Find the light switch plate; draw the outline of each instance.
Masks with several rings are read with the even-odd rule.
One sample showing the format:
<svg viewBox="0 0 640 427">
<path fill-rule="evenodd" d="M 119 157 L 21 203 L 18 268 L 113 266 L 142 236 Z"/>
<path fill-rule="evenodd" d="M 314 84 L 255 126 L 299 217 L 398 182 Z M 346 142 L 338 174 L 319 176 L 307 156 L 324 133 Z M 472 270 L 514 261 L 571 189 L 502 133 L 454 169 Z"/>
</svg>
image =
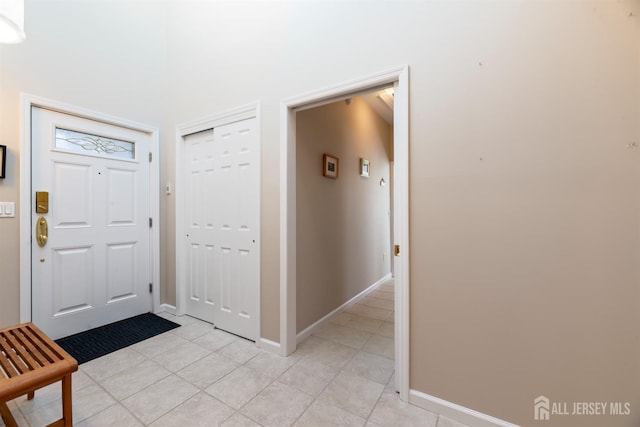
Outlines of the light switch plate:
<svg viewBox="0 0 640 427">
<path fill-rule="evenodd" d="M 15 202 L 0 202 L 0 218 L 4 218 L 15 217 Z"/>
</svg>

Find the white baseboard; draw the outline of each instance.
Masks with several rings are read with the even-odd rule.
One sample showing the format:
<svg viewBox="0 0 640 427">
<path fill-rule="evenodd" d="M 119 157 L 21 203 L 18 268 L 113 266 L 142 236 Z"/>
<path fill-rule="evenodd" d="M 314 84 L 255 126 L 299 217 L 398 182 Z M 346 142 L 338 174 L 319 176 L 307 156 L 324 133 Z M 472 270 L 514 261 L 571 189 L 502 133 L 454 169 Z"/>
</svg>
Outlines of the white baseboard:
<svg viewBox="0 0 640 427">
<path fill-rule="evenodd" d="M 409 403 L 435 413 L 439 414 L 452 420 L 469 426 L 478 427 L 519 427 L 516 425 L 508 422 L 476 411 L 422 392 L 414 390 L 410 390 L 409 399 Z"/>
<path fill-rule="evenodd" d="M 258 341 L 258 346 L 262 349 L 276 354 L 281 355 L 281 347 L 279 343 L 269 340 L 265 338 L 260 338 Z"/>
<path fill-rule="evenodd" d="M 167 312 L 174 315 L 177 315 L 177 311 L 175 306 L 167 304 L 161 304 L 159 310 L 157 311 L 158 313 L 163 312 Z"/>
<path fill-rule="evenodd" d="M 339 307 L 329 313 L 296 335 L 296 342 L 298 345 L 311 335 L 315 331 L 319 329 L 335 317 L 343 310 L 354 304 L 367 295 L 372 292 L 383 283 L 392 278 L 392 274 L 389 273 L 380 279 Z"/>
</svg>

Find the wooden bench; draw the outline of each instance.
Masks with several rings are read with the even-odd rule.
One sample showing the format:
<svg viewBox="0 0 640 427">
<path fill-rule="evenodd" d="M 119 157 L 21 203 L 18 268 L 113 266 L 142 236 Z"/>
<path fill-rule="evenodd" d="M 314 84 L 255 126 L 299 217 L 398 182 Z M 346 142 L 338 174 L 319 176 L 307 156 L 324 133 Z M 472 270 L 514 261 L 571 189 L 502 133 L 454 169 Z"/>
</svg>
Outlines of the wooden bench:
<svg viewBox="0 0 640 427">
<path fill-rule="evenodd" d="M 78 362 L 61 348 L 32 323 L 25 323 L 20 325 L 0 330 L 0 414 L 7 427 L 17 427 L 16 421 L 5 403 L 26 393 L 29 400 L 33 399 L 35 390 L 58 381 L 62 381 L 62 418 L 48 427 L 69 427 L 73 426 L 72 417 L 72 390 L 71 381 L 72 373 L 78 370 Z"/>
</svg>

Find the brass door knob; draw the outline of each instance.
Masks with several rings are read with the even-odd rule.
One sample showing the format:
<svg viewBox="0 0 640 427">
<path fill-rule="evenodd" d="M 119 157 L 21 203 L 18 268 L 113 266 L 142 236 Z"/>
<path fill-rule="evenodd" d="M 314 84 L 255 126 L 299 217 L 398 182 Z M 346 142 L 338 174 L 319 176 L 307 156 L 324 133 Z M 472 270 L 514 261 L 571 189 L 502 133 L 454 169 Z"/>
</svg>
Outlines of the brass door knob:
<svg viewBox="0 0 640 427">
<path fill-rule="evenodd" d="M 46 220 L 43 216 L 37 219 L 36 228 L 36 238 L 37 242 L 40 247 L 44 247 L 48 240 L 48 225 Z"/>
</svg>

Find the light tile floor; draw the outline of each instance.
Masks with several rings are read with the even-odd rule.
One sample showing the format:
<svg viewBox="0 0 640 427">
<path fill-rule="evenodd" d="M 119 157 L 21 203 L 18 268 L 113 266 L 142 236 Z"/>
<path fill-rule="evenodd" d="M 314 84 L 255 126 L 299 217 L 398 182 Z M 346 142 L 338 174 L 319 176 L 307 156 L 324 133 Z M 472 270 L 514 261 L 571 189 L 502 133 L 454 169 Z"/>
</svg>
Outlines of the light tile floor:
<svg viewBox="0 0 640 427">
<path fill-rule="evenodd" d="M 161 315 L 183 325 L 174 330 L 82 365 L 73 378 L 73 400 L 74 424 L 79 427 L 102 426 L 179 426 L 183 427 L 212 426 L 394 426 L 465 427 L 446 418 L 400 401 L 394 390 L 393 281 L 388 281 L 337 316 L 302 343 L 294 354 L 286 358 L 261 350 L 253 343 L 216 329 L 209 324 L 187 316 Z M 37 391 L 35 399 L 29 401 L 24 397 L 8 402 L 19 426 L 41 427 L 61 417 L 60 385 L 55 384 Z"/>
</svg>

